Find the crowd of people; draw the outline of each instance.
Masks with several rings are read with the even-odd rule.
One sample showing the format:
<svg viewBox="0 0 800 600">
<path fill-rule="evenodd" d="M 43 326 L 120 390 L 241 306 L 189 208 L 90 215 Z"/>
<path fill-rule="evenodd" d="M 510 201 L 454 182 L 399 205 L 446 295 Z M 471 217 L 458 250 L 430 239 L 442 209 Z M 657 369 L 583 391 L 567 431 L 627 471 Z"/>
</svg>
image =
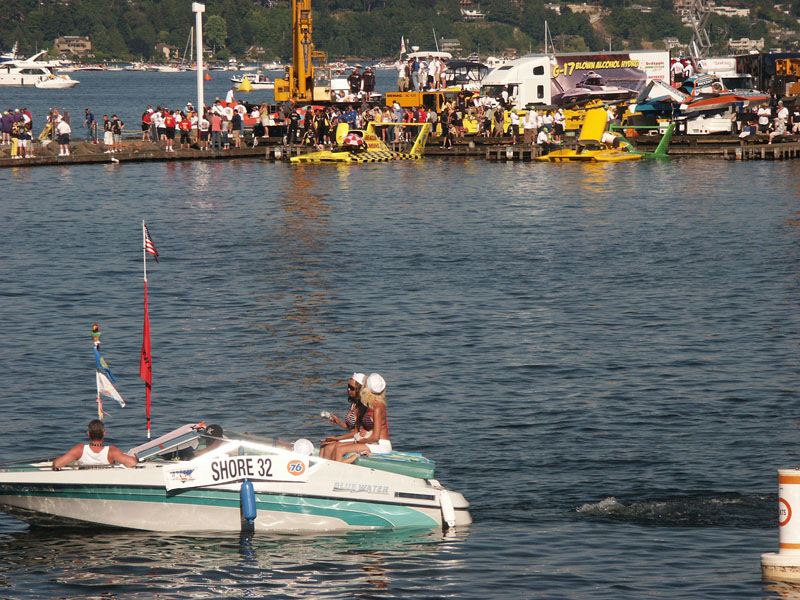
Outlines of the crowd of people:
<svg viewBox="0 0 800 600">
<path fill-rule="evenodd" d="M 33 123 L 32 115 L 27 108 L 23 108 L 9 109 L 5 110 L 0 118 L 0 131 L 2 135 L 2 145 L 7 145 L 12 147 L 11 158 L 18 159 L 32 157 Z"/>
<path fill-rule="evenodd" d="M 438 90 L 446 88 L 445 75 L 447 67 L 445 59 L 429 55 L 427 61 L 415 55 L 405 60 L 399 59 L 395 64 L 397 72 L 397 82 L 398 90 L 402 92 L 409 91 L 419 91 Z"/>
<path fill-rule="evenodd" d="M 232 148 L 241 148 L 245 138 L 245 118 L 249 115 L 260 122 L 269 117 L 266 102 L 250 111 L 244 104 L 232 102 L 222 102 L 218 97 L 212 105 L 204 107 L 203 116 L 188 102 L 184 108 L 172 110 L 167 107 L 148 105 L 141 117 L 141 129 L 142 141 L 149 141 L 163 145 L 166 152 L 174 152 L 174 138 L 178 137 L 181 150 L 189 150 L 195 143 L 202 151 L 217 150 L 228 150 Z"/>
</svg>

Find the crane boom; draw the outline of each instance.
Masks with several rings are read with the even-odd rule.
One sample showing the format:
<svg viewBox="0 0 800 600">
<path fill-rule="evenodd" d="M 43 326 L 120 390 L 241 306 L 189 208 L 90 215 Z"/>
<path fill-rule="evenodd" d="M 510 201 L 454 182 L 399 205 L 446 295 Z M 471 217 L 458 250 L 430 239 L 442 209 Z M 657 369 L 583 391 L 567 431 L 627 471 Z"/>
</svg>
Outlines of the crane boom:
<svg viewBox="0 0 800 600">
<path fill-rule="evenodd" d="M 312 40 L 313 24 L 311 9 L 311 0 L 291 0 L 293 24 L 292 28 L 293 40 L 293 64 L 287 68 L 286 79 L 276 79 L 274 91 L 276 101 L 284 101 L 293 100 L 300 103 L 317 100 L 315 92 L 315 63 L 320 61 L 325 62 L 325 53 L 314 50 L 314 45 Z"/>
</svg>

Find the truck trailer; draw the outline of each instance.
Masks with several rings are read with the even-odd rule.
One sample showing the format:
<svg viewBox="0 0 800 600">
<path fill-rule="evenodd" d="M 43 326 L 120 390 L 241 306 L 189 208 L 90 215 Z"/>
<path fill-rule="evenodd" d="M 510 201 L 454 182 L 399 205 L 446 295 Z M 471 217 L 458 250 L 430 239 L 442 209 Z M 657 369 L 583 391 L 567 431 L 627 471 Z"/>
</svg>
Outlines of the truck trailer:
<svg viewBox="0 0 800 600">
<path fill-rule="evenodd" d="M 598 99 L 604 102 L 613 103 L 629 100 L 636 97 L 650 81 L 657 80 L 669 84 L 670 57 L 668 51 L 641 51 L 550 54 L 537 54 L 527 55 L 504 64 L 491 71 L 482 82 L 481 95 L 499 98 L 504 90 L 508 92 L 509 102 L 517 108 L 553 106 L 563 107 L 575 105 Z"/>
</svg>

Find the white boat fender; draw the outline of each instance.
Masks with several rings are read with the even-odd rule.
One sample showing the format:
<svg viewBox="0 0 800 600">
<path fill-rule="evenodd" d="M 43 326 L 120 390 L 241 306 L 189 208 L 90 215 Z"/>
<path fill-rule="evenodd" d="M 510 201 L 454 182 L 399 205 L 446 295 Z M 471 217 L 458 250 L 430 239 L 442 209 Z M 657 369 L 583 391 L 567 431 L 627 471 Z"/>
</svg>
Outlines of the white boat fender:
<svg viewBox="0 0 800 600">
<path fill-rule="evenodd" d="M 240 491 L 241 501 L 241 507 L 242 517 L 251 525 L 252 525 L 257 516 L 257 512 L 255 496 L 253 484 L 247 479 L 242 482 Z"/>
<path fill-rule="evenodd" d="M 453 528 L 455 525 L 455 512 L 452 500 L 447 490 L 442 486 L 438 480 L 434 479 L 428 479 L 428 484 L 435 489 L 439 491 L 439 499 L 442 515 L 443 525 L 447 528 Z"/>
<path fill-rule="evenodd" d="M 453 503 L 447 490 L 443 489 L 440 492 L 440 503 L 443 521 L 443 523 L 447 525 L 448 528 L 453 528 L 455 525 L 455 513 Z"/>
</svg>

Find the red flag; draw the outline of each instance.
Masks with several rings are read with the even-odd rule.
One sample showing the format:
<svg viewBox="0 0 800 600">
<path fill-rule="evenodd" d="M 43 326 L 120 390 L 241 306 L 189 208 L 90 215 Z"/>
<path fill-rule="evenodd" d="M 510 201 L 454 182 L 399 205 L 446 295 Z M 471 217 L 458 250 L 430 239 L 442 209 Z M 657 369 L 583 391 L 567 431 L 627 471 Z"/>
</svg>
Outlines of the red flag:
<svg viewBox="0 0 800 600">
<path fill-rule="evenodd" d="M 144 286 L 145 293 L 144 310 L 144 317 L 143 338 L 140 362 L 140 376 L 146 383 L 146 406 L 147 426 L 148 438 L 150 431 L 150 400 L 152 381 L 152 363 L 149 320 L 148 311 L 147 288 L 147 282 L 145 279 Z"/>
<path fill-rule="evenodd" d="M 401 36 L 401 43 L 400 52 L 401 56 L 406 53 L 406 48 L 405 44 L 404 37 Z"/>
</svg>

